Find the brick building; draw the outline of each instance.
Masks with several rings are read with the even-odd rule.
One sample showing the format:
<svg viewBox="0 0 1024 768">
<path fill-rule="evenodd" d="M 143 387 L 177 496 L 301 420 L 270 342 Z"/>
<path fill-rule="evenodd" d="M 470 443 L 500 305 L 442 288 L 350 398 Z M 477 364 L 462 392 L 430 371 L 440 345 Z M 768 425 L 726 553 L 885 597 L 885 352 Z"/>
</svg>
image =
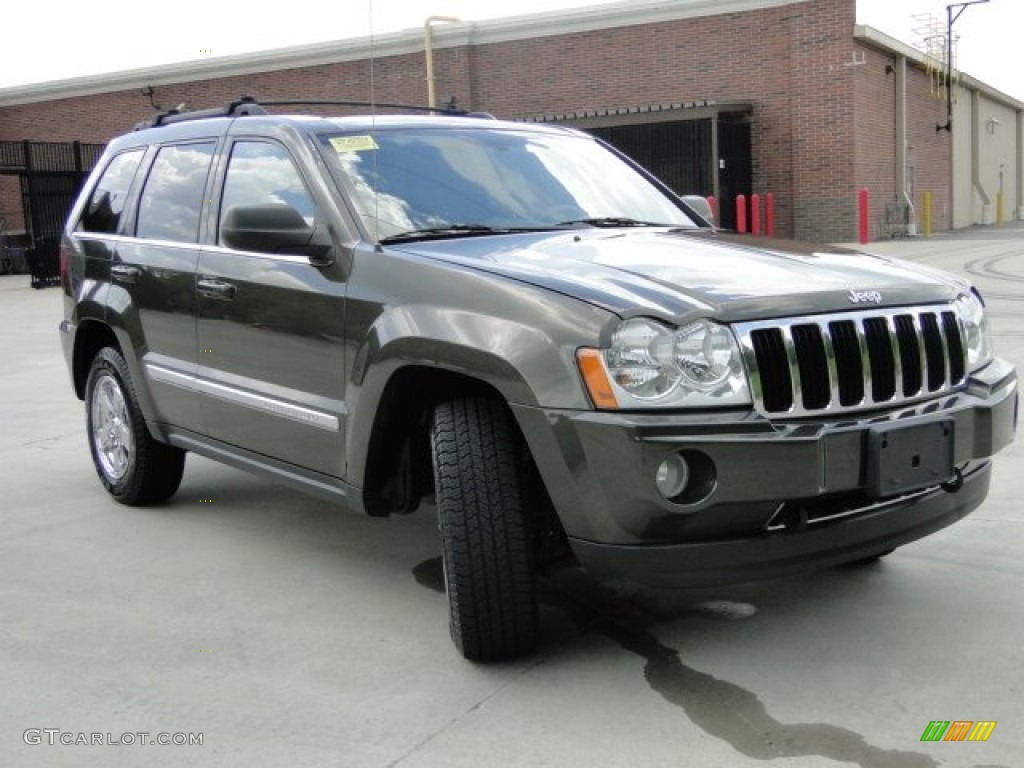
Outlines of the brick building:
<svg viewBox="0 0 1024 768">
<path fill-rule="evenodd" d="M 433 26 L 434 81 L 439 99 L 511 119 L 568 123 L 590 130 L 617 144 L 668 181 L 678 191 L 732 199 L 736 193 L 774 193 L 780 235 L 839 242 L 856 238 L 856 190 L 870 190 L 870 229 L 873 239 L 920 229 L 926 192 L 930 194 L 932 227 L 941 230 L 1024 213 L 1024 105 L 965 75 L 958 76 L 951 132 L 935 128 L 947 122 L 946 102 L 935 94 L 936 79 L 919 52 L 870 28 L 856 25 L 855 0 L 633 0 L 621 3 L 478 23 L 458 23 Z M 65 143 L 65 156 L 87 169 L 91 154 L 72 142 L 101 144 L 154 112 L 151 104 L 200 108 L 248 95 L 264 100 L 296 98 L 426 103 L 424 40 L 419 29 L 367 39 L 347 40 L 0 90 L 0 214 L 14 231 L 22 225 L 35 240 L 45 234 L 27 207 L 40 207 L 41 170 L 28 168 L 35 142 Z M 50 183 L 58 208 L 68 193 Z M 77 168 L 61 168 L 70 183 L 78 180 Z M 723 224 L 732 224 L 731 206 L 723 207 Z M 318 108 L 323 112 L 345 114 L 341 108 Z"/>
</svg>

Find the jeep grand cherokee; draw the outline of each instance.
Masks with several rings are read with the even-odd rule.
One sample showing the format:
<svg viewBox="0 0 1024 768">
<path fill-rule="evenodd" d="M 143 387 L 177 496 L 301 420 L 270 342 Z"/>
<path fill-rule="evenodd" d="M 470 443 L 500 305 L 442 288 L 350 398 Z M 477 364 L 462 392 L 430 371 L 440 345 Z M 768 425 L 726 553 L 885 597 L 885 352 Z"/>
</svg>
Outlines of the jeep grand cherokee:
<svg viewBox="0 0 1024 768">
<path fill-rule="evenodd" d="M 1014 368 L 992 354 L 982 298 L 965 279 L 913 264 L 831 248 L 754 239 L 714 230 L 656 179 L 596 139 L 574 130 L 454 116 L 276 117 L 253 103 L 239 102 L 219 111 L 165 116 L 111 142 L 70 214 L 61 250 L 65 314 L 61 335 L 76 394 L 85 401 L 89 445 L 100 480 L 114 498 L 126 504 L 165 502 L 179 488 L 186 452 L 195 452 L 312 491 L 374 516 L 412 512 L 431 496 L 438 510 L 452 637 L 470 659 L 497 659 L 530 651 L 538 640 L 536 573 L 570 551 L 589 570 L 667 586 L 769 576 L 875 557 L 949 525 L 981 505 L 989 488 L 990 458 L 1013 439 L 1018 395 Z"/>
</svg>

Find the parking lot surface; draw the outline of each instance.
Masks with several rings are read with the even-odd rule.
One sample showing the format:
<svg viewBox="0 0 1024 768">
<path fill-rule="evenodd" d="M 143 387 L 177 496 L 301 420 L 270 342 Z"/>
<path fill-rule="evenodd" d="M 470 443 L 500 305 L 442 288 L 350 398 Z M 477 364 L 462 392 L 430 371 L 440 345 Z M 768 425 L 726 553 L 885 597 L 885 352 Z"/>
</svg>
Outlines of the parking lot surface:
<svg viewBox="0 0 1024 768">
<path fill-rule="evenodd" d="M 448 639 L 435 518 L 429 506 L 407 518 L 368 519 L 199 457 L 189 456 L 183 487 L 169 505 L 140 509 L 118 506 L 101 488 L 89 459 L 82 406 L 72 393 L 56 333 L 62 310 L 60 289 L 30 290 L 28 276 L 0 277 L 0 661 L 0 766 L 348 766 L 368 768 L 438 766 L 859 766 L 863 767 L 1024 766 L 1024 438 L 997 458 L 990 498 L 973 516 L 871 565 L 835 569 L 798 578 L 699 590 L 653 590 L 595 581 L 568 567 L 543 580 L 541 652 L 517 663 L 474 665 L 459 658 Z M 969 274 L 988 299 L 997 352 L 1024 370 L 1024 225 L 873 244 L 867 249 Z M 921 742 L 922 733 L 932 721 L 996 721 L 986 742 Z"/>
</svg>

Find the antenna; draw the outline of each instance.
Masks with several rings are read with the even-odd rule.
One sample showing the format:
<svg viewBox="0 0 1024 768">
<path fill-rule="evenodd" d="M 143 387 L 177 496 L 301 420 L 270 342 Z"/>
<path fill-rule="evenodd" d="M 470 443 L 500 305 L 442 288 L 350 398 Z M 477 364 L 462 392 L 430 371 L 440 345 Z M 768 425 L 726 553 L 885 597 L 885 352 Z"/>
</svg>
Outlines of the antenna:
<svg viewBox="0 0 1024 768">
<path fill-rule="evenodd" d="M 369 76 L 369 99 L 371 106 L 371 113 L 375 115 L 375 109 L 373 105 L 375 102 L 375 86 L 374 79 L 375 49 L 374 12 L 373 4 L 373 0 L 368 0 L 369 20 L 369 41 L 370 45 Z"/>
<path fill-rule="evenodd" d="M 374 71 L 375 55 L 374 16 L 373 0 L 368 0 L 369 14 L 370 48 L 369 77 L 369 84 L 371 108 L 371 123 L 375 133 L 376 125 L 376 119 Z M 380 237 L 379 190 L 379 177 L 377 165 L 377 152 L 371 152 L 371 160 L 373 167 L 373 186 L 374 214 L 373 218 L 374 228 L 373 236 L 375 241 L 379 242 Z"/>
</svg>

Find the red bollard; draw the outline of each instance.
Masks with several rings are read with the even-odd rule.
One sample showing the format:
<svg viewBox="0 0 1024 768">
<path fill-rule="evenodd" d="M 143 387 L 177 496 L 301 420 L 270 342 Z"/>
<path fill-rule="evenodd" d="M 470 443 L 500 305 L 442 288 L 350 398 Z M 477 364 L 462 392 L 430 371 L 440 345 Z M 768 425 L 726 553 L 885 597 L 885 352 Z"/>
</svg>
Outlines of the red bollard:
<svg viewBox="0 0 1024 768">
<path fill-rule="evenodd" d="M 736 196 L 736 230 L 740 233 L 747 233 L 746 199 L 745 195 L 741 194 Z"/>
<path fill-rule="evenodd" d="M 866 188 L 860 188 L 858 195 L 859 233 L 859 244 L 865 244 L 869 242 L 869 190 Z"/>
<path fill-rule="evenodd" d="M 760 194 L 754 193 L 751 197 L 751 232 L 755 235 L 762 235 L 761 225 Z"/>
<path fill-rule="evenodd" d="M 765 205 L 766 233 L 767 237 L 771 238 L 775 236 L 775 199 L 773 193 L 767 193 L 765 197 Z"/>
<path fill-rule="evenodd" d="M 706 198 L 712 214 L 712 222 L 716 227 L 719 226 L 719 220 L 717 200 L 714 195 L 710 195 Z"/>
</svg>

